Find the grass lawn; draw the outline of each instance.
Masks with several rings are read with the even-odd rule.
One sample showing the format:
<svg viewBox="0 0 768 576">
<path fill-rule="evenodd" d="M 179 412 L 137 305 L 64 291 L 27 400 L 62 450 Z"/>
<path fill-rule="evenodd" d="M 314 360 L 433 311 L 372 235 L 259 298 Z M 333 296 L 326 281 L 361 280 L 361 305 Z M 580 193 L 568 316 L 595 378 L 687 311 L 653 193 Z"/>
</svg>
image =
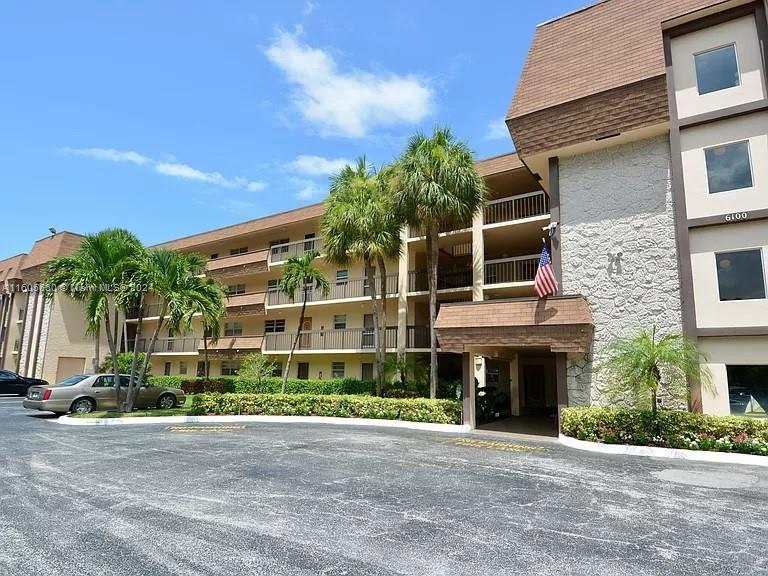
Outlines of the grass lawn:
<svg viewBox="0 0 768 576">
<path fill-rule="evenodd" d="M 86 414 L 69 414 L 74 418 L 108 418 L 131 417 L 164 416 L 184 416 L 188 414 L 190 408 L 193 395 L 187 395 L 184 406 L 170 409 L 161 409 L 155 408 L 135 410 L 131 413 L 123 413 L 115 411 L 96 411 Z"/>
</svg>

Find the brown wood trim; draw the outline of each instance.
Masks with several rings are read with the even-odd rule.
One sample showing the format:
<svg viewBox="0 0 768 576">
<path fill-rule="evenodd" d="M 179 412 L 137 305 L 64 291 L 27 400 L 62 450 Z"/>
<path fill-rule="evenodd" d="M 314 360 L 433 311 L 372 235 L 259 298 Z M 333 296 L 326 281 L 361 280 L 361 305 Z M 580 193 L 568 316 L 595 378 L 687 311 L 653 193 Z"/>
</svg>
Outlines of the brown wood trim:
<svg viewBox="0 0 768 576">
<path fill-rule="evenodd" d="M 723 214 L 697 218 L 688 220 L 687 225 L 689 229 L 694 228 L 723 225 L 728 225 L 752 221 L 768 219 L 768 209 L 758 209 L 760 210 L 742 211 L 733 213 Z"/>
<path fill-rule="evenodd" d="M 40 343 L 43 336 L 42 332 L 42 328 L 46 311 L 46 306 L 52 306 L 46 299 L 39 296 L 41 300 L 40 305 L 40 315 L 37 328 L 36 329 L 37 335 L 32 363 L 32 377 L 36 377 L 36 369 L 40 348 Z M 42 377 L 42 363 L 41 366 L 41 372 L 40 377 Z M 46 331 L 46 341 L 48 335 Z M 49 319 L 49 327 L 50 325 L 50 317 Z"/>
<path fill-rule="evenodd" d="M 555 364 L 556 384 L 558 409 L 557 413 L 558 421 L 558 432 L 562 430 L 561 421 L 561 415 L 562 409 L 568 406 L 567 377 L 567 353 L 555 353 Z"/>
<path fill-rule="evenodd" d="M 754 2 L 752 3 L 738 6 L 718 12 L 713 13 L 668 29 L 664 30 L 665 36 L 674 37 L 684 35 L 707 28 L 744 16 L 755 13 L 763 2 Z"/>
<path fill-rule="evenodd" d="M 38 292 L 34 292 L 35 296 L 32 305 L 32 310 L 30 322 L 30 332 L 29 336 L 32 340 L 34 337 L 34 326 L 39 294 Z M 31 339 L 27 346 L 25 362 L 24 363 L 24 376 L 28 376 L 29 364 L 31 353 Z M 27 304 L 25 311 L 25 317 L 23 323 L 24 337 L 27 338 L 26 330 L 27 318 L 30 314 L 29 309 L 29 305 L 32 293 L 28 291 Z M 21 348 L 20 346 L 19 357 L 21 357 Z"/>
<path fill-rule="evenodd" d="M 667 84 L 667 92 L 670 120 L 670 138 L 672 189 L 677 247 L 678 267 L 680 278 L 680 288 L 682 323 L 683 332 L 691 338 L 695 338 L 696 318 L 689 234 L 685 192 L 683 178 L 683 172 L 680 133 L 676 102 L 669 31 L 665 31 L 663 39 Z"/>
<path fill-rule="evenodd" d="M 757 112 L 768 110 L 768 98 L 764 98 L 759 100 L 745 103 L 700 114 L 677 120 L 681 129 L 699 126 L 719 121 L 733 118 Z"/>
<path fill-rule="evenodd" d="M 698 337 L 717 337 L 740 336 L 768 336 L 768 326 L 750 326 L 746 327 L 735 327 L 713 328 L 698 328 L 696 332 Z"/>
<path fill-rule="evenodd" d="M 465 351 L 462 355 L 462 375 L 463 387 L 462 398 L 463 404 L 462 419 L 462 423 L 470 426 L 473 430 L 476 426 L 475 411 L 474 356 Z"/>
<path fill-rule="evenodd" d="M 550 238 L 552 266 L 559 285 L 559 293 L 563 294 L 563 286 L 562 263 L 560 240 L 561 223 L 559 176 L 559 157 L 550 157 L 548 160 L 549 180 L 550 222 L 557 222 L 558 226 L 554 234 Z"/>
</svg>

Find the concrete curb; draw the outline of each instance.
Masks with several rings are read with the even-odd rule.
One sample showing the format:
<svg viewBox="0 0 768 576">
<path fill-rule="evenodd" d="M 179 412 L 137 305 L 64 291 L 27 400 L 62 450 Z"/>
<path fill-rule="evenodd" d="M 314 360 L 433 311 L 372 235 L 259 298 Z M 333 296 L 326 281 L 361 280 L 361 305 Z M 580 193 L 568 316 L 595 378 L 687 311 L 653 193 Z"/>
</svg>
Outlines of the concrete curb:
<svg viewBox="0 0 768 576">
<path fill-rule="evenodd" d="M 455 425 L 392 420 L 355 418 L 305 416 L 234 415 L 191 416 L 138 417 L 116 418 L 75 418 L 65 415 L 58 418 L 58 423 L 73 426 L 101 426 L 155 424 L 224 423 L 272 423 L 337 425 L 372 427 L 385 427 L 460 434 L 468 433 L 471 428 L 467 425 Z"/>
<path fill-rule="evenodd" d="M 617 454 L 638 456 L 668 458 L 707 462 L 748 465 L 768 467 L 768 457 L 756 455 L 724 452 L 702 451 L 643 446 L 612 444 L 606 444 L 580 440 L 560 434 L 558 440 L 565 446 L 582 450 L 607 454 Z"/>
</svg>

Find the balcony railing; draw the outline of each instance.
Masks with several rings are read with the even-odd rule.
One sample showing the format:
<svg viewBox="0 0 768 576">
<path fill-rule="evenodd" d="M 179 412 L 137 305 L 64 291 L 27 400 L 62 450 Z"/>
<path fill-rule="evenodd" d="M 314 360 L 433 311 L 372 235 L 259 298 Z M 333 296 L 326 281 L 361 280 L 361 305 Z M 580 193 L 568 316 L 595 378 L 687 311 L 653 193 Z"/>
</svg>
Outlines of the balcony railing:
<svg viewBox="0 0 768 576">
<path fill-rule="evenodd" d="M 297 344 L 296 350 L 374 350 L 374 329 L 362 328 L 336 329 L 309 331 L 302 331 Z M 265 333 L 263 348 L 264 352 L 289 351 L 297 332 Z M 386 332 L 386 348 L 397 348 L 397 327 L 387 327 Z"/>
<path fill-rule="evenodd" d="M 484 208 L 483 219 L 484 224 L 494 224 L 528 218 L 547 214 L 549 210 L 548 203 L 548 198 L 544 191 L 538 191 L 511 197 L 498 199 L 488 202 Z"/>
<path fill-rule="evenodd" d="M 196 337 L 172 337 L 168 338 L 158 338 L 155 342 L 153 353 L 195 353 L 198 351 L 199 339 Z M 140 338 L 138 341 L 139 345 L 138 350 L 141 352 L 147 352 L 149 344 L 150 338 Z M 127 341 L 127 351 L 133 351 L 135 339 Z"/>
<path fill-rule="evenodd" d="M 406 348 L 411 349 L 426 349 L 430 348 L 430 335 L 428 326 L 407 326 Z"/>
<path fill-rule="evenodd" d="M 144 309 L 143 318 L 149 318 L 158 317 L 160 313 L 161 304 L 157 303 L 152 304 L 145 304 Z M 139 313 L 138 307 L 127 310 L 126 317 L 129 319 L 138 319 Z"/>
<path fill-rule="evenodd" d="M 438 290 L 464 288 L 471 287 L 473 283 L 473 272 L 471 268 L 464 268 L 455 270 L 438 271 Z M 426 291 L 429 289 L 428 282 L 428 270 L 411 270 L 409 273 L 408 292 L 417 292 Z"/>
<path fill-rule="evenodd" d="M 537 269 L 540 255 L 528 255 L 517 257 L 492 260 L 487 260 L 485 264 L 485 285 L 512 283 L 527 282 L 533 281 Z"/>
<path fill-rule="evenodd" d="M 451 224 L 446 224 L 440 227 L 439 232 L 440 234 L 445 233 L 468 229 L 472 227 L 472 221 L 468 222 L 464 222 Z M 416 238 L 423 237 L 427 234 L 423 227 L 419 226 L 409 226 L 409 238 Z"/>
<path fill-rule="evenodd" d="M 240 275 L 263 271 L 267 270 L 267 264 L 268 250 L 262 249 L 229 256 L 225 256 L 208 260 L 207 265 L 207 270 L 209 274 L 219 277 L 224 277 Z"/>
<path fill-rule="evenodd" d="M 263 335 L 256 335 L 246 336 L 241 335 L 237 336 L 223 336 L 218 339 L 216 343 L 208 342 L 208 349 L 214 351 L 241 350 L 257 350 L 261 349 L 263 342 Z M 198 345 L 199 350 L 204 350 L 204 345 L 202 339 L 200 339 Z"/>
<path fill-rule="evenodd" d="M 276 245 L 271 247 L 269 253 L 269 261 L 270 265 L 284 262 L 291 257 L 297 256 L 301 256 L 308 252 L 314 250 L 321 253 L 324 246 L 322 238 L 312 238 Z"/>
<path fill-rule="evenodd" d="M 329 293 L 325 295 L 321 291 L 310 288 L 307 295 L 307 302 L 314 302 L 365 297 L 370 297 L 371 292 L 366 278 L 356 278 L 331 284 Z M 268 292 L 268 304 L 272 306 L 289 304 L 294 303 L 299 304 L 303 302 L 302 290 L 300 289 L 295 292 L 293 300 L 283 292 L 277 291 Z M 387 295 L 398 294 L 398 274 L 387 275 L 386 281 Z M 375 287 L 378 295 L 379 287 L 379 278 L 377 278 Z"/>
</svg>

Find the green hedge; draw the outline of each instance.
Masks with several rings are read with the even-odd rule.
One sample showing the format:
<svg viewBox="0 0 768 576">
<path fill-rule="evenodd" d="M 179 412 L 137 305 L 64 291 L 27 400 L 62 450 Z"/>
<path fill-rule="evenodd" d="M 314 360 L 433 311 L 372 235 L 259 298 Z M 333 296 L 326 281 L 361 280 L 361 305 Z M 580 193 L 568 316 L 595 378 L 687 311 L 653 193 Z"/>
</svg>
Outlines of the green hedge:
<svg viewBox="0 0 768 576">
<path fill-rule="evenodd" d="M 651 411 L 633 409 L 593 407 L 563 408 L 561 420 L 563 434 L 582 440 L 614 444 L 626 444 L 710 451 L 735 452 L 768 456 L 768 420 L 730 416 L 717 416 L 684 412 L 659 411 L 655 419 Z"/>
<path fill-rule="evenodd" d="M 277 377 L 264 378 L 260 384 L 256 380 L 240 377 L 216 377 L 206 381 L 202 378 L 183 376 L 155 376 L 148 379 L 155 385 L 180 388 L 189 394 L 194 394 L 206 392 L 233 393 L 281 393 L 281 378 Z M 375 390 L 374 382 L 363 381 L 349 378 L 324 380 L 302 380 L 294 378 L 289 378 L 286 383 L 286 393 L 295 394 L 299 393 L 321 395 L 335 394 L 339 395 L 352 394 L 373 394 Z"/>
<path fill-rule="evenodd" d="M 211 394 L 194 395 L 190 415 L 219 414 L 286 415 L 369 418 L 452 424 L 459 424 L 461 420 L 461 403 L 453 400 L 399 399 L 357 395 L 268 394 Z"/>
</svg>

